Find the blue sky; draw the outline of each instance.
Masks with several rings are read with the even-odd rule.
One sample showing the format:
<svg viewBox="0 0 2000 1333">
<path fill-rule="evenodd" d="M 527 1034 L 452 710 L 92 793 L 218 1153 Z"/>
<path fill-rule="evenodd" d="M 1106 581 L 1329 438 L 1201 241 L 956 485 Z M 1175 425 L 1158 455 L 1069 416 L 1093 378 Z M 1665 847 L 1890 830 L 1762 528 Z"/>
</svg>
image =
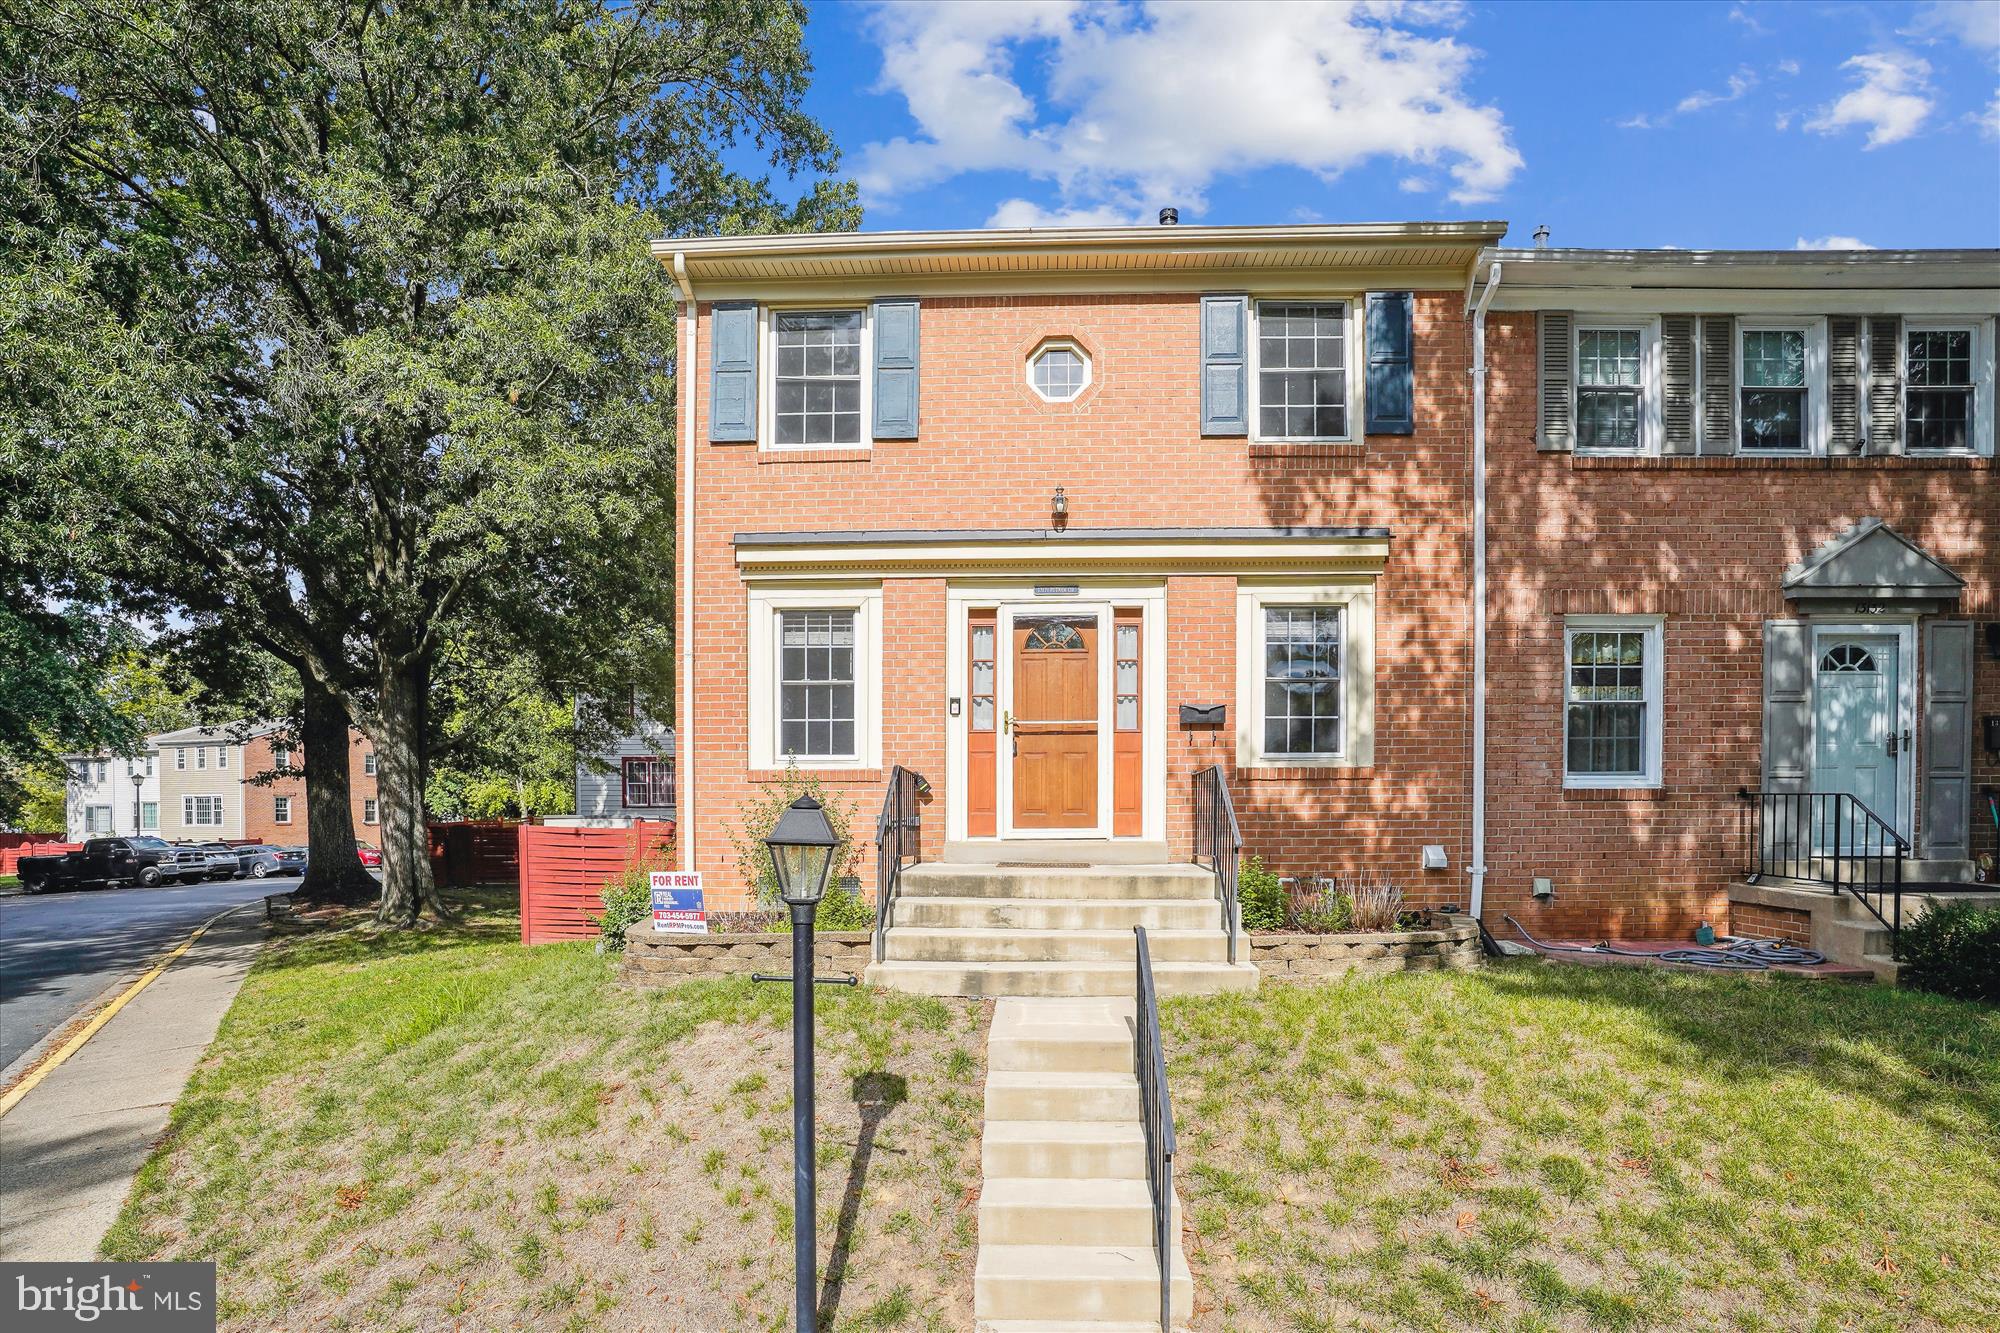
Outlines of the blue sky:
<svg viewBox="0 0 2000 1333">
<path fill-rule="evenodd" d="M 1861 243 L 1872 247 L 2000 245 L 2000 0 L 1880 4 L 1760 3 L 1584 4 L 1369 0 L 1357 4 L 1021 3 L 853 3 L 815 3 L 807 37 L 817 67 L 808 105 L 844 149 L 843 172 L 861 181 L 868 230 L 1149 221 L 1162 203 L 1178 205 L 1183 222 L 1238 224 L 1426 218 L 1507 218 L 1515 244 L 1546 222 L 1557 245 L 1773 248 Z"/>
</svg>

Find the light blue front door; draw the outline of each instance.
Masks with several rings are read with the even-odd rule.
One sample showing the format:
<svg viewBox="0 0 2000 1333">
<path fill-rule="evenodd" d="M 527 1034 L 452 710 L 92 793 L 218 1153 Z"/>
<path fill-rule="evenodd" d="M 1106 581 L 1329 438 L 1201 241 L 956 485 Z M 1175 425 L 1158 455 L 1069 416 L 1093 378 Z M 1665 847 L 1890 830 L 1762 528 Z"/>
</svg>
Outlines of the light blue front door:
<svg viewBox="0 0 2000 1333">
<path fill-rule="evenodd" d="M 1849 794 L 1900 831 L 1898 774 L 1904 747 L 1896 722 L 1898 702 L 1898 641 L 1892 635 L 1822 635 L 1816 645 L 1813 791 Z M 1836 835 L 1855 851 L 1880 851 L 1870 840 L 1857 841 L 1868 822 L 1842 827 L 1830 801 L 1825 811 L 1815 811 L 1821 849 L 1829 849 Z"/>
</svg>

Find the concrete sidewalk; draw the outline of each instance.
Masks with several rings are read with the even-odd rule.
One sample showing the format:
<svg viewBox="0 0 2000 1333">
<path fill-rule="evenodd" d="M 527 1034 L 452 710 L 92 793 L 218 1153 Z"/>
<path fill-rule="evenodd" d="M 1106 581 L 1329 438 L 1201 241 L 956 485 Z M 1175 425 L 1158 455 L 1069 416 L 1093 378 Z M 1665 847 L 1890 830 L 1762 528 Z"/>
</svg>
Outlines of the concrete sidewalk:
<svg viewBox="0 0 2000 1333">
<path fill-rule="evenodd" d="M 261 902 L 240 908 L 220 919 L 71 1058 L 53 1071 L 0 1121 L 0 1261 L 83 1261 L 92 1259 L 123 1204 L 135 1176 L 166 1127 L 170 1111 L 217 1030 L 266 936 Z"/>
</svg>

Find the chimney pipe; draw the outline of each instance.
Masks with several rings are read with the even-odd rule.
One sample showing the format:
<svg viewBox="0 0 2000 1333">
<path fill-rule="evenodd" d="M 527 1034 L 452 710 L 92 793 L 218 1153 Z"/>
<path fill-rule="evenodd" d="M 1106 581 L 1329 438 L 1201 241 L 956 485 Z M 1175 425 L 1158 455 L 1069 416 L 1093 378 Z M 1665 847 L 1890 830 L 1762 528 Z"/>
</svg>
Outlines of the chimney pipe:
<svg viewBox="0 0 2000 1333">
<path fill-rule="evenodd" d="M 1158 216 L 1159 224 L 1163 226 L 1173 226 L 1178 224 L 1178 209 L 1170 206 L 1160 209 Z"/>
<path fill-rule="evenodd" d="M 1545 223 L 1539 225 L 1532 234 L 1536 249 L 1547 248 L 1551 232 Z"/>
</svg>

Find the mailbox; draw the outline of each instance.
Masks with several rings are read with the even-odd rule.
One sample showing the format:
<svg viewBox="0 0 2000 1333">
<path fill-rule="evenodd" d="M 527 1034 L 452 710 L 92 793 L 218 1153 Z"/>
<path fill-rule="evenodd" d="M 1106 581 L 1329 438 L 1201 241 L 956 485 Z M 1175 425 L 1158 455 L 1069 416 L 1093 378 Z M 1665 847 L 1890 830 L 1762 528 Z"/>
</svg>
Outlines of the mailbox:
<svg viewBox="0 0 2000 1333">
<path fill-rule="evenodd" d="M 1184 727 L 1222 727 L 1226 721 L 1226 704 L 1203 705 L 1182 703 L 1179 708 L 1180 723 Z"/>
<path fill-rule="evenodd" d="M 2000 757 L 2000 714 L 1987 714 L 1981 718 L 1983 738 L 1983 747 L 1989 755 Z"/>
</svg>

